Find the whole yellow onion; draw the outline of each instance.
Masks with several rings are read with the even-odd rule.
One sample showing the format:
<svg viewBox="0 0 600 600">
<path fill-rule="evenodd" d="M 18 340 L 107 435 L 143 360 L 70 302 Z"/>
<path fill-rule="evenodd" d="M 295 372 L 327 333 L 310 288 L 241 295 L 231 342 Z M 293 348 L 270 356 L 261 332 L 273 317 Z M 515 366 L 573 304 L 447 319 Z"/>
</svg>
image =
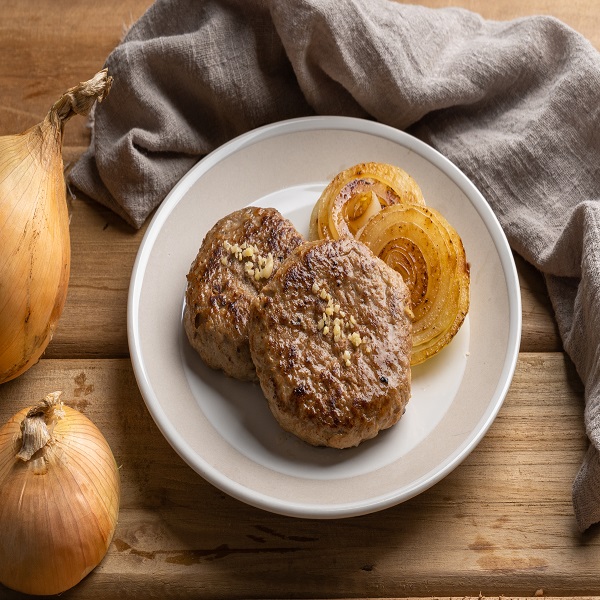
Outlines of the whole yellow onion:
<svg viewBox="0 0 600 600">
<path fill-rule="evenodd" d="M 37 362 L 49 343 L 65 303 L 70 272 L 70 251 L 69 218 L 66 202 L 66 188 L 63 171 L 62 142 L 64 124 L 75 114 L 87 114 L 97 99 L 101 101 L 110 89 L 112 79 L 104 69 L 93 78 L 70 89 L 53 105 L 43 121 L 21 134 L 0 137 L 0 246 L 2 253 L 0 264 L 0 383 L 13 379 Z"/>
<path fill-rule="evenodd" d="M 120 496 L 120 485 L 118 469 L 109 445 L 96 426 L 81 413 L 60 402 L 61 392 L 52 392 L 38 405 L 18 412 L 0 430 L 0 583 L 12 589 L 29 594 L 55 594 L 63 592 L 75 585 L 101 562 L 107 551 L 117 524 Z"/>
</svg>

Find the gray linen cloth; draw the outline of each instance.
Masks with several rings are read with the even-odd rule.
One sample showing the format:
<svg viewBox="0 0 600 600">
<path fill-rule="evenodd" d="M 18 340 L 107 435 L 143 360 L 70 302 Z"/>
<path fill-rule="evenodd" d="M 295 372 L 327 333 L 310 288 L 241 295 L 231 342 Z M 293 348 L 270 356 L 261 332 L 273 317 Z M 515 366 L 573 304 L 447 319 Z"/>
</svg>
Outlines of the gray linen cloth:
<svg viewBox="0 0 600 600">
<path fill-rule="evenodd" d="M 138 228 L 174 185 L 199 158 L 236 135 L 269 122 L 311 114 L 331 114 L 370 118 L 413 133 L 446 155 L 467 174 L 487 198 L 505 230 L 512 248 L 544 273 L 564 345 L 585 385 L 585 428 L 591 444 L 572 488 L 576 521 L 581 531 L 600 520 L 600 58 L 598 52 L 581 36 L 554 18 L 530 17 L 508 22 L 491 22 L 462 9 L 431 9 L 381 0 L 158 0 L 132 28 L 106 61 L 115 83 L 107 100 L 96 109 L 91 147 L 71 171 L 71 182 L 89 196 L 111 208 Z"/>
</svg>

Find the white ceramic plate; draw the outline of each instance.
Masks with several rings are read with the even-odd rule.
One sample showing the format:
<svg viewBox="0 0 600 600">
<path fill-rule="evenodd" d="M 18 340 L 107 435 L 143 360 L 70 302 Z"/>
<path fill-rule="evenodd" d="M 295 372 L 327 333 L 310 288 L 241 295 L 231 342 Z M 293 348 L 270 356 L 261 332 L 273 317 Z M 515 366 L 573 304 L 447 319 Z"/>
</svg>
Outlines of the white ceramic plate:
<svg viewBox="0 0 600 600">
<path fill-rule="evenodd" d="M 427 145 L 399 130 L 368 121 L 341 117 L 312 117 L 276 123 L 253 131 L 222 146 L 192 168 L 174 188 L 155 215 L 142 241 L 132 274 L 128 310 L 128 333 L 131 357 L 137 381 L 149 411 L 167 440 L 189 465 L 218 488 L 247 503 L 276 513 L 311 518 L 335 518 L 369 513 L 402 502 L 430 487 L 454 469 L 474 448 L 490 426 L 502 404 L 514 372 L 520 342 L 521 314 L 518 278 L 509 245 L 488 204 L 474 186 L 453 164 Z M 413 369 L 412 398 L 400 423 L 354 449 L 340 450 L 312 447 L 281 430 L 270 413 L 258 385 L 235 381 L 206 367 L 188 344 L 181 324 L 186 275 L 206 232 L 221 217 L 248 204 L 276 207 L 307 235 L 311 209 L 325 185 L 342 169 L 364 161 L 392 162 L 408 171 L 422 188 L 427 204 L 440 210 L 462 237 L 471 267 L 471 308 L 467 319 L 453 342 L 438 355 Z"/>
</svg>

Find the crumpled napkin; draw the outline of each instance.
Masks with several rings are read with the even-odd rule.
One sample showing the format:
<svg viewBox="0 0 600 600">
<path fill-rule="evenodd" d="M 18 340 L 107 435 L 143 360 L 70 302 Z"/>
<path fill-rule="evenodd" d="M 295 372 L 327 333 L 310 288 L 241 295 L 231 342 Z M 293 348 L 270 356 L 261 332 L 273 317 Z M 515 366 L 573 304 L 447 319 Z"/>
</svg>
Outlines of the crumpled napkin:
<svg viewBox="0 0 600 600">
<path fill-rule="evenodd" d="M 444 153 L 467 174 L 484 194 L 501 222 L 513 249 L 545 274 L 564 346 L 572 359 L 585 386 L 585 427 L 591 444 L 573 486 L 573 506 L 578 525 L 582 531 L 600 518 L 600 55 L 583 37 L 552 17 L 530 17 L 507 22 L 491 22 L 462 9 L 435 9 L 377 0 L 157 0 L 106 60 L 115 83 L 106 101 L 96 108 L 92 144 L 70 173 L 71 184 L 112 209 L 135 227 L 139 227 L 172 187 L 199 158 L 236 135 L 269 122 L 312 114 L 331 114 L 370 118 L 410 132 Z"/>
</svg>

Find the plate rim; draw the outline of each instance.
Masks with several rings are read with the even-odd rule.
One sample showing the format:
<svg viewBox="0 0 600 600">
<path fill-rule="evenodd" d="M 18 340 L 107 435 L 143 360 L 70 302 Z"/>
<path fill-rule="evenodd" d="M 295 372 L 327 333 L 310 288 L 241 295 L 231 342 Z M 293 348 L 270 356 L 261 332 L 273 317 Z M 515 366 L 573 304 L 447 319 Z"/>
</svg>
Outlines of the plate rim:
<svg viewBox="0 0 600 600">
<path fill-rule="evenodd" d="M 294 517 L 331 519 L 362 515 L 382 510 L 406 501 L 430 488 L 451 473 L 473 450 L 485 435 L 498 414 L 511 384 L 518 360 L 522 326 L 521 294 L 517 270 L 511 248 L 500 224 L 490 205 L 475 185 L 454 163 L 428 144 L 406 132 L 378 122 L 353 117 L 333 116 L 308 116 L 280 121 L 262 126 L 247 132 L 218 147 L 196 163 L 171 189 L 151 219 L 138 248 L 130 279 L 127 306 L 127 334 L 130 357 L 137 384 L 145 404 L 159 430 L 176 453 L 197 473 L 214 486 L 244 503 L 275 513 Z M 358 503 L 342 503 L 325 505 L 288 502 L 248 488 L 223 474 L 200 457 L 178 433 L 163 410 L 153 390 L 144 364 L 139 337 L 138 308 L 146 265 L 154 243 L 168 217 L 198 178 L 223 159 L 259 141 L 280 135 L 325 129 L 330 130 L 343 130 L 373 135 L 395 143 L 417 154 L 447 175 L 465 195 L 483 222 L 496 250 L 507 284 L 509 334 L 501 373 L 496 388 L 481 419 L 462 444 L 441 463 L 402 489 Z"/>
</svg>

